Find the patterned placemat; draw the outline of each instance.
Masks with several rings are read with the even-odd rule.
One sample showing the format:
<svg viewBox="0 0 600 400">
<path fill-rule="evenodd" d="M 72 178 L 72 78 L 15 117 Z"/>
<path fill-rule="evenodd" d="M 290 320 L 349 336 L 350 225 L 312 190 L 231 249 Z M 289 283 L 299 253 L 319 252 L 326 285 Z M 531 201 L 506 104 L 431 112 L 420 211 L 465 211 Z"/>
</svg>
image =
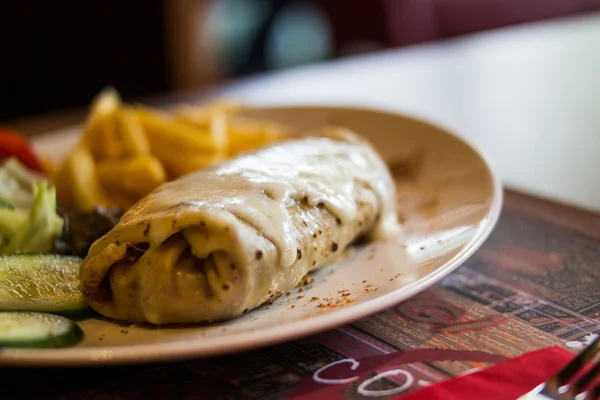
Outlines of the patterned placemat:
<svg viewBox="0 0 600 400">
<path fill-rule="evenodd" d="M 390 309 L 347 326 L 300 340 L 250 352 L 223 357 L 170 364 L 120 367 L 44 369 L 20 368 L 1 368 L 0 398 L 89 399 L 332 399 L 390 398 L 446 378 L 471 371 L 535 349 L 555 344 L 576 351 L 600 331 L 600 216 L 509 191 L 505 198 L 504 210 L 495 231 L 479 251 L 462 266 L 435 286 Z"/>
</svg>

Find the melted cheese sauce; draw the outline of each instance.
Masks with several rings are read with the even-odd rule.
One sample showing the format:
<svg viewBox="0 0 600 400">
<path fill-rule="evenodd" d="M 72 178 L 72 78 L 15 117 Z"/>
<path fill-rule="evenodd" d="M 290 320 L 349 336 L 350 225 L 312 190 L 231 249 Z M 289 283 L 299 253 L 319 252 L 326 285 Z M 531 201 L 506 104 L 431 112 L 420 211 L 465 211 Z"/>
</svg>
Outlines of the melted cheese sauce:
<svg viewBox="0 0 600 400">
<path fill-rule="evenodd" d="M 375 238 L 388 236 L 396 232 L 397 226 L 393 192 L 394 185 L 385 165 L 376 152 L 366 143 L 349 133 L 335 131 L 334 137 L 314 137 L 287 142 L 284 146 L 278 145 L 219 164 L 163 185 L 153 193 L 151 201 L 139 203 L 129 211 L 130 215 L 140 214 L 144 215 L 165 210 L 165 205 L 184 204 L 191 208 L 218 208 L 225 209 L 252 226 L 276 245 L 279 251 L 281 265 L 287 267 L 295 262 L 297 255 L 297 234 L 288 207 L 291 201 L 305 201 L 311 206 L 324 206 L 340 219 L 342 224 L 351 222 L 356 216 L 357 207 L 353 193 L 356 182 L 365 183 L 373 188 L 381 205 L 381 214 L 374 231 Z M 160 232 L 156 232 L 159 236 L 164 237 Z"/>
</svg>

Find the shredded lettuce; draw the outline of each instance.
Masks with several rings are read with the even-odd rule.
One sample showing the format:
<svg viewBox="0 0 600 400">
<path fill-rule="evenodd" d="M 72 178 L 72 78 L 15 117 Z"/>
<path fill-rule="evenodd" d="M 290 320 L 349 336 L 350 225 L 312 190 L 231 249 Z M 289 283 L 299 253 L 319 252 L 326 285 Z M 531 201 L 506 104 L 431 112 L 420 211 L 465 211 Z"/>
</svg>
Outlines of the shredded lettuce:
<svg viewBox="0 0 600 400">
<path fill-rule="evenodd" d="M 0 254 L 34 252 L 47 252 L 51 250 L 55 240 L 62 232 L 64 221 L 57 213 L 55 188 L 46 180 L 41 175 L 29 170 L 15 158 L 11 158 L 0 167 Z"/>
</svg>

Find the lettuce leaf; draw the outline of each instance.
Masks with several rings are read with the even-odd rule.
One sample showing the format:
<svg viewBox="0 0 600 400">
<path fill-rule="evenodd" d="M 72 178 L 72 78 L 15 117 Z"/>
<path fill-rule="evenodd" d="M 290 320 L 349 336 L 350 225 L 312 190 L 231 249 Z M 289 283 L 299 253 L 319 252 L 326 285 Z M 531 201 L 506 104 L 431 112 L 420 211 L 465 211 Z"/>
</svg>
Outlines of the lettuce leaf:
<svg viewBox="0 0 600 400">
<path fill-rule="evenodd" d="M 61 234 L 64 222 L 57 212 L 56 207 L 56 195 L 55 188 L 41 176 L 27 169 L 15 158 L 11 158 L 0 167 L 0 254 L 31 252 L 46 252 L 52 249 L 55 239 Z"/>
</svg>

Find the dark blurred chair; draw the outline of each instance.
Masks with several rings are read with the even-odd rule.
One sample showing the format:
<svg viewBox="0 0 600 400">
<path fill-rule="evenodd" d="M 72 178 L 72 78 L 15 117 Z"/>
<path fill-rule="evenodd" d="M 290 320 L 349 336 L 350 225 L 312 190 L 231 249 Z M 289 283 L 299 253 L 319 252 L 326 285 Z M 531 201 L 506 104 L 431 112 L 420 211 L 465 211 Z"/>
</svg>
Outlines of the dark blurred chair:
<svg viewBox="0 0 600 400">
<path fill-rule="evenodd" d="M 215 4 L 224 4 L 222 0 L 145 0 L 86 2 L 64 0 L 60 2 L 38 2 L 34 6 L 26 2 L 0 1 L 0 14 L 3 18 L 0 27 L 0 120 L 70 107 L 85 106 L 103 85 L 114 85 L 126 97 L 136 96 L 176 89 L 195 89 L 220 82 L 227 78 L 267 71 L 272 68 L 266 60 L 266 45 L 274 33 L 273 26 L 281 15 L 295 5 L 305 3 L 320 8 L 328 21 L 332 48 L 326 58 L 432 41 L 474 32 L 527 22 L 600 10 L 600 0 L 236 0 L 229 0 L 229 9 L 252 3 L 268 10 L 262 22 L 244 42 L 244 53 L 233 48 L 233 53 L 246 54 L 233 66 L 221 57 L 221 43 L 214 38 L 214 26 L 235 27 L 237 19 L 226 13 L 218 19 L 214 13 Z"/>
<path fill-rule="evenodd" d="M 265 60 L 267 44 L 275 23 L 286 8 L 302 3 L 322 8 L 328 18 L 334 44 L 333 57 L 444 39 L 461 35 L 518 24 L 572 15 L 596 10 L 600 10 L 600 0 L 368 0 L 245 0 L 268 6 L 268 14 L 252 40 L 251 48 L 246 59 L 232 69 L 235 75 L 244 75 L 268 70 L 269 66 Z"/>
<path fill-rule="evenodd" d="M 168 86 L 165 57 L 162 5 L 161 0 L 144 0 L 87 2 L 73 1 L 32 2 L 0 1 L 0 59 L 0 120 L 84 105 L 105 85 L 115 85 L 124 96 L 166 91 Z"/>
<path fill-rule="evenodd" d="M 447 38 L 465 34 L 529 22 L 566 16 L 592 11 L 600 10 L 600 1 L 596 0 L 389 0 L 381 2 L 381 6 L 386 10 L 387 25 L 389 29 L 389 41 L 392 46 L 404 45 Z"/>
</svg>

